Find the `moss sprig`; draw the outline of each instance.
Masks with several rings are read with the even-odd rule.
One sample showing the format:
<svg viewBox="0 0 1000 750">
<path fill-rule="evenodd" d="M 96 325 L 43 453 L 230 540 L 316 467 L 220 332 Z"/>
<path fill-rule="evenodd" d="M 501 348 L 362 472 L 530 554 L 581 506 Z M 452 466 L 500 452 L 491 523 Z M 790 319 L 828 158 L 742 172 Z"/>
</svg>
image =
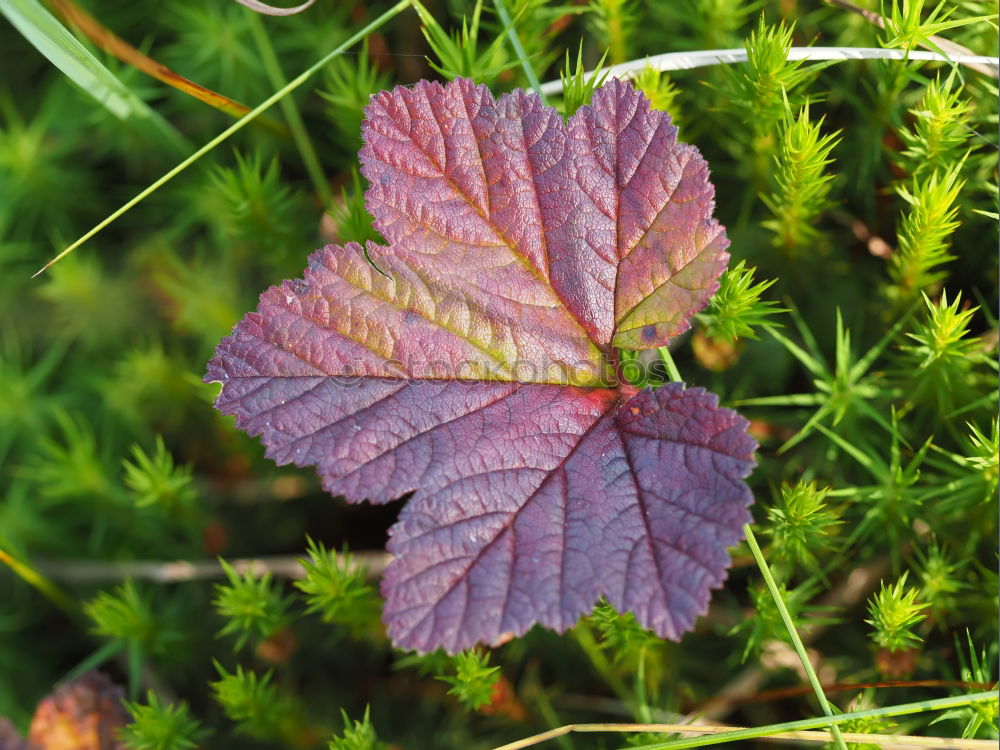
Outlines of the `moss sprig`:
<svg viewBox="0 0 1000 750">
<path fill-rule="evenodd" d="M 234 650 L 239 650 L 249 643 L 256 644 L 273 636 L 280 630 L 288 625 L 291 619 L 290 608 L 293 598 L 282 594 L 274 583 L 272 574 L 268 570 L 259 576 L 250 568 L 241 575 L 226 560 L 220 559 L 220 564 L 227 579 L 225 583 L 216 584 L 213 606 L 226 621 L 218 636 L 237 635 Z"/>
<path fill-rule="evenodd" d="M 273 680 L 272 671 L 261 675 L 237 665 L 235 672 L 229 673 L 219 662 L 214 663 L 220 679 L 210 683 L 214 698 L 228 718 L 235 723 L 238 731 L 252 738 L 263 741 L 274 741 L 297 745 L 301 724 L 301 706 L 288 694 L 280 690 Z"/>
<path fill-rule="evenodd" d="M 489 653 L 473 649 L 460 652 L 452 658 L 453 672 L 440 675 L 436 678 L 451 686 L 447 693 L 455 696 L 462 705 L 470 710 L 476 710 L 490 703 L 492 699 L 495 687 L 500 677 L 500 666 L 489 666 Z"/>
<path fill-rule="evenodd" d="M 945 171 L 954 163 L 961 162 L 969 140 L 973 133 L 970 124 L 972 105 L 968 98 L 964 97 L 957 73 L 953 70 L 944 80 L 938 75 L 927 85 L 917 105 L 909 110 L 913 119 L 911 126 L 900 131 L 899 136 L 907 147 L 900 155 L 900 162 L 910 175 L 919 177 L 931 172 Z"/>
<path fill-rule="evenodd" d="M 927 176 L 912 179 L 910 186 L 897 185 L 897 192 L 909 207 L 897 232 L 897 251 L 891 256 L 890 273 L 893 283 L 889 290 L 890 298 L 901 304 L 907 303 L 925 290 L 931 290 L 948 276 L 942 266 L 954 260 L 955 256 L 950 253 L 950 237 L 959 226 L 957 200 L 965 184 L 961 174 L 963 162 L 957 162 L 944 172 L 935 172 Z"/>
<path fill-rule="evenodd" d="M 364 714 L 360 720 L 351 720 L 342 709 L 341 714 L 344 729 L 340 734 L 332 738 L 328 744 L 328 750 L 388 750 L 388 746 L 379 740 L 370 719 L 370 707 L 366 706 Z"/>
<path fill-rule="evenodd" d="M 795 116 L 788 112 L 779 132 L 777 152 L 774 157 L 775 167 L 773 176 L 774 190 L 761 198 L 774 216 L 761 224 L 773 234 L 772 243 L 791 257 L 806 249 L 811 253 L 825 249 L 816 224 L 823 212 L 833 204 L 829 197 L 835 175 L 829 173 L 828 168 L 833 161 L 830 154 L 840 141 L 840 131 L 823 134 L 824 117 L 812 123 L 808 101 Z"/>
<path fill-rule="evenodd" d="M 788 311 L 779 307 L 777 302 L 761 299 L 764 293 L 775 283 L 774 279 L 755 282 L 754 276 L 757 269 L 753 267 L 747 268 L 746 261 L 742 260 L 722 274 L 719 281 L 719 288 L 710 300 L 707 309 L 695 316 L 707 337 L 734 344 L 740 338 L 758 340 L 756 329 L 766 325 L 775 325 L 771 318 L 775 315 Z"/>
<path fill-rule="evenodd" d="M 864 620 L 874 628 L 869 637 L 877 644 L 892 651 L 906 649 L 921 643 L 923 639 L 912 630 L 927 617 L 924 613 L 926 605 L 918 600 L 919 590 L 915 587 L 907 586 L 908 572 L 904 572 L 896 582 L 890 585 L 883 582 L 879 592 L 868 601 L 868 611 L 871 618 Z"/>
<path fill-rule="evenodd" d="M 308 559 L 300 559 L 306 575 L 294 585 L 304 594 L 307 604 L 306 612 L 319 614 L 324 622 L 345 626 L 355 635 L 361 635 L 376 627 L 380 610 L 380 604 L 375 591 L 366 581 L 366 571 L 346 549 L 339 552 L 327 548 L 309 538 L 307 550 Z"/>
<path fill-rule="evenodd" d="M 190 713 L 189 705 L 185 702 L 173 703 L 164 702 L 154 691 L 150 690 L 144 703 L 126 701 L 124 705 L 132 716 L 132 722 L 121 729 L 118 735 L 129 750 L 196 750 L 209 731 Z"/>
<path fill-rule="evenodd" d="M 831 547 L 836 529 L 842 522 L 835 510 L 829 505 L 827 497 L 831 488 L 818 486 L 815 481 L 801 480 L 793 485 L 787 483 L 782 485 L 778 502 L 766 510 L 770 524 L 769 531 L 774 546 L 769 556 L 778 564 L 785 562 L 794 565 L 801 565 L 808 569 L 817 568 L 818 555 Z"/>
</svg>

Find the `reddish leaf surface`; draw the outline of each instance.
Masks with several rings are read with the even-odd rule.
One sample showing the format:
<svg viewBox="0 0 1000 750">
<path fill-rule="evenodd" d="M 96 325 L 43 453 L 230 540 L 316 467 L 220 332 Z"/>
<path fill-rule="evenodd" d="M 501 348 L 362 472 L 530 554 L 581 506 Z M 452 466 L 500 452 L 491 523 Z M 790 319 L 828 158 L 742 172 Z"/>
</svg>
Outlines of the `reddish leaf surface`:
<svg viewBox="0 0 1000 750">
<path fill-rule="evenodd" d="M 644 392 L 618 383 L 614 349 L 658 347 L 688 328 L 690 316 L 706 303 L 728 258 L 724 230 L 711 216 L 715 201 L 705 162 L 693 147 L 677 143 L 668 115 L 656 111 L 627 83 L 611 81 L 567 122 L 533 96 L 518 91 L 495 100 L 486 88 L 458 79 L 444 86 L 425 82 L 377 95 L 367 109 L 361 163 L 369 182 L 367 203 L 387 246 L 368 244 L 367 253 L 389 278 L 372 268 L 358 245 L 328 246 L 312 255 L 304 277 L 265 291 L 259 304 L 219 346 L 205 378 L 224 385 L 216 406 L 250 434 L 260 435 L 274 461 L 316 466 L 327 490 L 353 501 L 385 502 L 414 491 L 391 534 L 389 550 L 396 556 L 383 577 L 384 617 L 394 643 L 403 648 L 459 650 L 479 642 L 494 643 L 539 623 L 563 631 L 603 597 L 664 637 L 678 638 L 707 607 L 709 592 L 725 578 L 729 547 L 739 540 L 752 497 L 742 480 L 752 468 L 754 446 L 744 420 L 704 391 L 673 384 Z"/>
</svg>

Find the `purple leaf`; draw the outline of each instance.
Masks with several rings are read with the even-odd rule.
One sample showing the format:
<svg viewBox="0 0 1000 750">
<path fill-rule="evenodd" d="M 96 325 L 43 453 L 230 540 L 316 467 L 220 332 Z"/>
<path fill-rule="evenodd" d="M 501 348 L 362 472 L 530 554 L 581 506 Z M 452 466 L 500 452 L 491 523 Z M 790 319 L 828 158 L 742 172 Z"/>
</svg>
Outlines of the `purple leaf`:
<svg viewBox="0 0 1000 750">
<path fill-rule="evenodd" d="M 443 646 L 449 652 L 523 633 L 537 622 L 560 631 L 572 626 L 603 595 L 615 608 L 634 612 L 639 622 L 663 636 L 678 639 L 708 607 L 709 589 L 722 583 L 729 558 L 726 548 L 739 541 L 751 498 L 741 479 L 749 472 L 754 444 L 745 431 L 746 422 L 732 411 L 716 408 L 716 397 L 672 383 L 654 391 L 642 391 L 620 408 L 588 394 L 552 393 L 552 386 L 520 386 L 487 421 L 457 428 L 464 443 L 492 447 L 471 457 L 454 446 L 435 474 L 446 477 L 425 486 L 406 507 L 393 531 L 388 550 L 397 556 L 384 575 L 385 616 L 393 642 L 424 651 Z"/>
<path fill-rule="evenodd" d="M 693 147 L 677 143 L 669 121 L 627 83 L 611 81 L 566 123 L 534 96 L 518 91 L 495 100 L 486 88 L 459 79 L 444 86 L 425 82 L 373 96 L 363 128 L 362 168 L 371 185 L 366 201 L 387 246 L 369 244 L 366 251 L 388 278 L 370 266 L 360 245 L 328 246 L 311 256 L 304 278 L 272 287 L 218 348 L 205 379 L 224 384 L 216 406 L 264 443 L 275 462 L 316 466 L 327 490 L 353 501 L 384 502 L 414 492 L 391 534 L 389 550 L 396 556 L 384 575 L 385 622 L 397 647 L 454 650 L 524 632 L 537 623 L 562 631 L 603 597 L 664 637 L 678 638 L 707 607 L 710 590 L 724 580 L 729 547 L 739 541 L 751 496 L 742 480 L 752 468 L 754 446 L 744 420 L 704 391 L 673 384 L 645 392 L 617 382 L 615 349 L 657 347 L 683 331 L 714 290 L 728 258 L 724 230 L 711 216 L 715 202 L 705 163 Z"/>
</svg>

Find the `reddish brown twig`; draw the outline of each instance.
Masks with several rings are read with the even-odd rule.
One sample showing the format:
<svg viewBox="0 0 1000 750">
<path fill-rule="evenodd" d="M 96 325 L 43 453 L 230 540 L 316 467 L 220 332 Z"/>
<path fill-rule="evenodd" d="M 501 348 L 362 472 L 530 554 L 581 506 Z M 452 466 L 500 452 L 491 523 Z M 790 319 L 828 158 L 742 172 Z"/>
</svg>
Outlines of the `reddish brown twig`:
<svg viewBox="0 0 1000 750">
<path fill-rule="evenodd" d="M 105 27 L 100 22 L 71 0 L 48 0 L 55 11 L 101 49 L 148 75 L 181 91 L 235 118 L 242 117 L 250 111 L 249 107 L 192 81 L 184 77 L 140 51 Z M 278 132 L 288 134 L 287 128 L 274 121 L 260 116 L 257 121 Z"/>
</svg>

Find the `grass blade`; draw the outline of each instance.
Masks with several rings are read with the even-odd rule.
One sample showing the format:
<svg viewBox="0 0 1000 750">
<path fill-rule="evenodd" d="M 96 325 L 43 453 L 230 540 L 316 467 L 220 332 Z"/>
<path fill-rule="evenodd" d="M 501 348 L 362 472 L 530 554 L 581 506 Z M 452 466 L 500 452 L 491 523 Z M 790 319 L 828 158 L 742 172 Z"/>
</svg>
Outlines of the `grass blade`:
<svg viewBox="0 0 1000 750">
<path fill-rule="evenodd" d="M 74 617 L 78 612 L 78 607 L 72 598 L 45 576 L 31 566 L 19 560 L 4 549 L 0 547 L 0 561 L 26 582 L 35 588 L 54 604 L 68 614 Z"/>
<path fill-rule="evenodd" d="M 290 98 L 283 98 L 280 103 L 285 118 L 290 128 L 304 165 L 325 210 L 332 202 L 332 194 L 317 155 L 295 102 Z M 287 83 L 278 60 L 262 22 L 255 14 L 251 19 L 250 27 L 265 67 L 266 72 L 273 86 L 280 88 Z"/>
<path fill-rule="evenodd" d="M 966 55 L 962 54 L 946 55 L 931 51 L 890 49 L 862 47 L 792 47 L 788 54 L 788 61 L 804 60 L 809 61 L 843 61 L 863 59 L 876 59 L 910 61 L 931 61 L 962 64 L 968 66 L 977 65 L 976 69 L 993 78 L 999 77 L 997 59 L 984 55 Z M 745 48 L 722 49 L 675 52 L 649 56 L 614 65 L 606 69 L 611 77 L 626 77 L 644 70 L 648 65 L 663 72 L 721 65 L 741 64 L 747 62 L 747 52 Z M 553 80 L 542 83 L 541 90 L 547 94 L 558 94 L 562 89 L 562 80 Z M 594 71 L 587 71 L 586 76 L 592 75 Z"/>
<path fill-rule="evenodd" d="M 793 622 L 749 524 L 744 527 L 747 542 L 756 561 L 792 643 L 823 712 L 828 717 L 832 716 L 833 712 L 817 677 Z M 839 750 L 846 750 L 846 746 L 838 725 L 830 724 L 830 731 Z"/>
<path fill-rule="evenodd" d="M 313 5 L 316 0 L 308 0 L 300 5 L 287 8 L 277 7 L 264 3 L 259 0 L 237 0 L 235 1 L 261 14 L 276 16 L 285 16 L 297 14 L 307 9 Z"/>
<path fill-rule="evenodd" d="M 494 5 L 499 19 L 504 26 L 509 40 L 520 62 L 521 66 L 530 85 L 539 96 L 544 104 L 548 104 L 546 95 L 542 90 L 540 81 L 533 67 L 528 59 L 527 55 L 518 35 L 512 19 L 503 0 L 494 0 Z"/>
<path fill-rule="evenodd" d="M 183 143 L 181 136 L 164 120 L 133 93 L 36 0 L 0 0 L 0 11 L 23 36 L 45 57 L 79 87 L 100 103 L 121 121 L 131 118 L 149 121 L 178 147 Z"/>
</svg>

